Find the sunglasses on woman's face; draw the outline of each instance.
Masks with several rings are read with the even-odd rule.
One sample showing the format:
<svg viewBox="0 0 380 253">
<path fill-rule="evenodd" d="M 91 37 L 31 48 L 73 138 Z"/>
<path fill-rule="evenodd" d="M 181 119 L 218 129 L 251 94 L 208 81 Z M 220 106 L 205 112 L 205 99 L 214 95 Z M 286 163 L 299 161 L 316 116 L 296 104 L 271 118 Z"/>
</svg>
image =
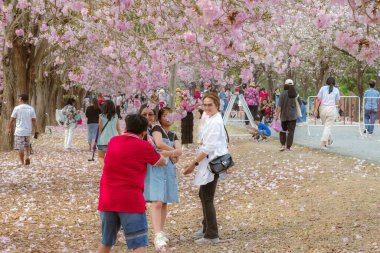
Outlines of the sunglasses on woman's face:
<svg viewBox="0 0 380 253">
<path fill-rule="evenodd" d="M 211 107 L 215 104 L 210 103 L 208 104 L 203 104 L 204 107 Z"/>
</svg>

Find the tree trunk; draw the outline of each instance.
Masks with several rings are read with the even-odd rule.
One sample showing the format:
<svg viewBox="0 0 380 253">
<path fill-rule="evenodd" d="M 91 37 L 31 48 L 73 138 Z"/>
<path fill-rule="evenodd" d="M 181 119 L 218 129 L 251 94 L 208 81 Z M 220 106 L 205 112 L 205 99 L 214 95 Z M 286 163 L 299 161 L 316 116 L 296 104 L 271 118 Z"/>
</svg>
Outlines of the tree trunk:
<svg viewBox="0 0 380 253">
<path fill-rule="evenodd" d="M 363 73 L 364 75 L 363 65 L 361 61 L 357 60 L 357 85 L 358 91 L 358 95 L 362 100 L 363 94 Z"/>
<path fill-rule="evenodd" d="M 272 68 L 273 67 L 269 66 L 266 72 L 267 74 L 268 89 L 270 94 L 272 94 L 274 91 L 273 78 L 272 74 L 273 74 Z"/>
<path fill-rule="evenodd" d="M 13 109 L 16 105 L 17 97 L 20 94 L 28 94 L 29 89 L 27 81 L 27 73 L 26 68 L 27 56 L 27 52 L 25 48 L 16 40 L 13 44 L 13 48 L 5 48 L 4 51 L 3 62 L 4 84 L 3 104 L 2 113 L 0 119 L 0 129 L 3 129 L 0 132 L 0 150 L 8 150 L 12 149 L 13 145 L 13 128 L 11 136 L 7 136 L 6 133 L 7 126 Z"/>
<path fill-rule="evenodd" d="M 175 106 L 175 95 L 177 75 L 177 64 L 175 64 L 170 67 L 170 75 L 169 92 L 169 106 L 172 108 L 176 107 Z"/>
<path fill-rule="evenodd" d="M 328 74 L 329 68 L 329 66 L 328 61 L 325 61 L 321 60 L 319 66 L 319 70 L 317 76 L 317 80 L 315 84 L 315 89 L 317 93 L 322 86 L 323 86 L 324 82 L 326 79 Z"/>
</svg>

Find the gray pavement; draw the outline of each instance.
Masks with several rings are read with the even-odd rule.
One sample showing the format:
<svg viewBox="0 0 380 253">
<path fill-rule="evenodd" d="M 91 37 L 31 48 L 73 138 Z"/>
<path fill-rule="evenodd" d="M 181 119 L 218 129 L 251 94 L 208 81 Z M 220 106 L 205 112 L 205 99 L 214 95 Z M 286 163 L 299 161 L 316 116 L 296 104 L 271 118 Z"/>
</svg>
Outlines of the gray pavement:
<svg viewBox="0 0 380 253">
<path fill-rule="evenodd" d="M 353 157 L 373 163 L 380 164 L 380 126 L 375 126 L 374 134 L 370 135 L 360 134 L 359 131 L 358 126 L 334 126 L 332 129 L 332 135 L 334 142 L 332 146 L 328 150 L 324 150 L 324 152 L 330 152 L 346 156 Z M 323 130 L 323 126 L 310 126 L 310 137 L 308 134 L 308 129 L 307 124 L 303 126 L 296 126 L 294 142 L 297 144 L 320 150 L 320 141 Z M 228 124 L 244 129 L 244 124 L 235 122 L 229 122 Z M 272 129 L 272 135 L 274 138 L 278 138 L 278 134 Z M 361 132 L 364 128 L 361 126 Z"/>
<path fill-rule="evenodd" d="M 369 162 L 380 164 L 380 127 L 376 126 L 373 135 L 360 135 L 359 132 L 358 127 L 343 127 L 337 126 L 332 128 L 332 134 L 334 142 L 333 145 L 325 152 L 330 152 L 365 160 Z M 308 135 L 307 126 L 297 126 L 295 132 L 295 137 L 294 142 L 297 144 L 317 149 L 320 147 L 320 141 L 323 130 L 323 126 L 316 126 L 310 127 L 310 136 Z M 273 131 L 273 136 L 278 137 L 278 133 Z"/>
</svg>

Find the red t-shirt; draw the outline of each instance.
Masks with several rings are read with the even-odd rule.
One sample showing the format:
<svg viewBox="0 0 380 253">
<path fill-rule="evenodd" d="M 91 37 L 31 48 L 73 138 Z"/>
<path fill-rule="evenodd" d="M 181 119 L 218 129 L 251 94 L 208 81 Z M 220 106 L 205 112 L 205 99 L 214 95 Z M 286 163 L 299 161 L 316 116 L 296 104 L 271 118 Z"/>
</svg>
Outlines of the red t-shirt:
<svg viewBox="0 0 380 253">
<path fill-rule="evenodd" d="M 261 91 L 259 96 L 260 98 L 260 100 L 267 99 L 269 99 L 269 93 L 266 91 Z"/>
<path fill-rule="evenodd" d="M 100 211 L 108 211 L 134 213 L 144 213 L 146 203 L 143 195 L 144 189 L 144 182 L 148 163 L 152 165 L 156 164 L 160 160 L 160 155 L 155 151 L 153 146 L 148 142 L 132 136 L 121 135 L 111 138 L 108 144 L 104 164 L 102 176 L 100 182 L 100 191 L 98 209 Z"/>
</svg>

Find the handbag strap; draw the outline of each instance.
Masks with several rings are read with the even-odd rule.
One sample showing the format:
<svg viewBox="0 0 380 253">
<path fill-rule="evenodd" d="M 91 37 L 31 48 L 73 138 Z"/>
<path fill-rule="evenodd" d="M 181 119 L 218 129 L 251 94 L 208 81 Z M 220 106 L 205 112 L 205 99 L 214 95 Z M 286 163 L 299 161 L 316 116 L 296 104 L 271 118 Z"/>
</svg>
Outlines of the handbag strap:
<svg viewBox="0 0 380 253">
<path fill-rule="evenodd" d="M 102 129 L 102 132 L 99 134 L 102 134 L 106 128 L 108 124 L 110 121 L 111 120 L 108 120 Z"/>
<path fill-rule="evenodd" d="M 228 132 L 225 126 L 226 125 L 223 125 L 224 127 L 227 139 L 227 143 L 228 145 L 230 141 Z"/>
</svg>

